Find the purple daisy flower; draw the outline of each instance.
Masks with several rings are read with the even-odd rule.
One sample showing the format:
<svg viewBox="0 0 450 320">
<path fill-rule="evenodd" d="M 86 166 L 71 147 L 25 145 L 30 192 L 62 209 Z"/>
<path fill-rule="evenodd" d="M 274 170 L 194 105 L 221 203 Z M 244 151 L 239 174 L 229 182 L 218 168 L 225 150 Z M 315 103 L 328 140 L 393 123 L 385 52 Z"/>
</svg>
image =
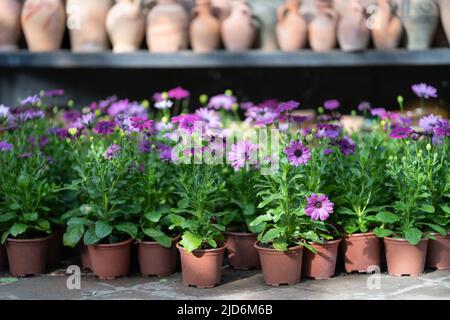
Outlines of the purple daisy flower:
<svg viewBox="0 0 450 320">
<path fill-rule="evenodd" d="M 342 138 L 338 143 L 339 148 L 343 155 L 350 155 L 354 153 L 356 148 L 356 145 L 353 140 L 349 137 L 346 136 Z"/>
<path fill-rule="evenodd" d="M 341 127 L 337 125 L 321 123 L 317 125 L 317 131 L 315 135 L 315 137 L 319 139 L 323 138 L 334 139 L 338 137 L 339 137 L 341 131 Z"/>
<path fill-rule="evenodd" d="M 170 122 L 166 123 L 162 121 L 160 121 L 155 124 L 155 129 L 159 132 L 166 131 L 170 131 L 172 130 L 174 125 Z"/>
<path fill-rule="evenodd" d="M 84 127 L 89 128 L 91 128 L 96 118 L 94 113 L 92 112 L 89 113 L 84 115 L 83 115 L 81 119 L 81 123 Z"/>
<path fill-rule="evenodd" d="M 231 146 L 231 151 L 228 153 L 227 158 L 230 163 L 235 170 L 239 170 L 241 168 L 245 167 L 246 163 L 254 164 L 257 157 L 256 153 L 258 149 L 258 146 L 249 141 L 240 141 Z"/>
<path fill-rule="evenodd" d="M 245 110 L 247 110 L 253 107 L 255 107 L 255 104 L 252 102 L 243 102 L 239 104 L 240 108 L 240 109 Z"/>
<path fill-rule="evenodd" d="M 131 117 L 130 120 L 130 125 L 132 129 L 135 129 L 132 131 L 141 132 L 152 132 L 153 128 L 153 121 L 148 119 L 144 117 Z"/>
<path fill-rule="evenodd" d="M 299 107 L 300 103 L 292 100 L 289 101 L 280 103 L 276 109 L 279 113 L 287 111 L 291 111 Z"/>
<path fill-rule="evenodd" d="M 434 87 L 430 85 L 423 83 L 418 83 L 420 84 L 415 84 L 411 87 L 413 92 L 415 93 L 417 97 L 425 99 L 435 98 L 439 97 L 437 95 L 437 89 Z"/>
<path fill-rule="evenodd" d="M 66 139 L 68 136 L 68 129 L 66 128 L 51 128 L 47 131 L 51 134 L 55 134 L 56 135 L 62 140 Z"/>
<path fill-rule="evenodd" d="M 361 102 L 358 106 L 358 110 L 362 112 L 366 111 L 370 111 L 372 110 L 371 103 L 366 101 Z"/>
<path fill-rule="evenodd" d="M 292 115 L 290 119 L 294 122 L 301 124 L 302 123 L 307 122 L 312 120 L 312 116 L 310 115 Z"/>
<path fill-rule="evenodd" d="M 121 100 L 111 103 L 109 108 L 107 112 L 109 116 L 114 117 L 118 115 L 118 114 L 125 113 L 129 107 L 130 103 L 131 102 L 127 99 L 123 99 L 125 100 Z"/>
<path fill-rule="evenodd" d="M 382 119 L 384 119 L 388 117 L 388 115 L 387 111 L 383 108 L 373 108 L 371 111 L 371 115 L 374 116 L 376 116 Z"/>
<path fill-rule="evenodd" d="M 278 108 L 279 104 L 278 100 L 274 99 L 268 99 L 259 104 L 259 107 L 265 109 L 270 109 L 274 110 Z"/>
<path fill-rule="evenodd" d="M 50 90 L 46 90 L 43 92 L 43 96 L 48 97 L 63 96 L 65 92 L 64 91 L 63 89 L 52 89 Z"/>
<path fill-rule="evenodd" d="M 407 127 L 400 127 L 392 130 L 390 134 L 390 137 L 394 139 L 402 139 L 409 138 L 413 132 L 413 131 L 411 128 Z"/>
<path fill-rule="evenodd" d="M 150 141 L 146 140 L 142 140 L 141 142 L 140 140 L 139 146 L 138 148 L 140 153 L 150 153 L 152 150 L 152 145 Z"/>
<path fill-rule="evenodd" d="M 112 160 L 114 158 L 119 154 L 121 150 L 121 146 L 116 144 L 113 144 L 107 148 L 107 150 L 103 155 L 104 158 L 108 160 Z"/>
<path fill-rule="evenodd" d="M 326 195 L 321 195 L 313 194 L 307 198 L 307 205 L 305 211 L 307 216 L 309 216 L 316 221 L 320 219 L 322 221 L 326 221 L 334 210 L 334 205 L 329 199 Z"/>
<path fill-rule="evenodd" d="M 201 119 L 198 115 L 194 114 L 186 114 L 175 117 L 173 117 L 172 120 L 173 123 L 177 123 L 179 124 L 179 128 L 182 129 L 191 134 L 197 128 L 201 125 Z"/>
<path fill-rule="evenodd" d="M 289 146 L 284 149 L 284 153 L 286 154 L 288 160 L 293 166 L 297 167 L 301 165 L 306 165 L 310 159 L 311 157 L 311 152 L 309 148 L 304 145 L 301 141 L 292 141 Z"/>
<path fill-rule="evenodd" d="M 206 108 L 201 108 L 197 110 L 196 111 L 195 115 L 196 114 L 206 126 L 206 128 L 220 128 L 222 125 L 220 115 L 219 113 L 213 110 Z"/>
<path fill-rule="evenodd" d="M 163 94 L 160 92 L 155 92 L 152 97 L 152 99 L 156 102 L 158 102 L 164 100 Z"/>
<path fill-rule="evenodd" d="M 172 147 L 169 146 L 162 143 L 160 143 L 157 145 L 157 149 L 160 159 L 164 161 L 171 161 L 172 159 Z"/>
<path fill-rule="evenodd" d="M 37 104 L 41 101 L 41 97 L 40 99 L 39 95 L 32 95 L 34 96 L 29 96 L 24 99 L 23 98 L 20 102 L 21 105 L 33 105 Z"/>
<path fill-rule="evenodd" d="M 341 104 L 340 104 L 339 100 L 335 99 L 331 99 L 324 102 L 324 108 L 327 110 L 335 110 L 339 108 Z"/>
<path fill-rule="evenodd" d="M 96 134 L 108 135 L 113 133 L 115 129 L 116 125 L 117 124 L 113 121 L 100 121 L 96 126 L 94 129 L 94 132 L 98 133 Z"/>
<path fill-rule="evenodd" d="M 432 133 L 442 119 L 440 116 L 435 116 L 437 115 L 430 114 L 430 115 L 423 117 L 419 120 L 419 125 L 424 131 L 428 133 Z"/>
<path fill-rule="evenodd" d="M 236 98 L 233 96 L 225 94 L 220 94 L 222 95 L 217 95 L 210 98 L 208 105 L 209 108 L 212 108 L 218 110 L 222 109 L 227 110 L 231 110 L 233 105 L 237 102 Z"/>
<path fill-rule="evenodd" d="M 68 123 L 72 123 L 74 122 L 81 117 L 81 113 L 79 111 L 75 110 L 70 110 L 63 112 L 62 117 L 64 121 L 64 122 Z"/>
<path fill-rule="evenodd" d="M 181 87 L 177 87 L 168 91 L 168 97 L 177 100 L 182 100 L 186 99 L 190 97 L 190 92 L 187 90 Z"/>
<path fill-rule="evenodd" d="M 325 150 L 324 148 L 323 154 L 325 155 L 329 155 L 333 153 L 334 151 L 333 149 L 327 148 Z"/>
<path fill-rule="evenodd" d="M 13 149 L 13 145 L 5 141 L 0 141 L 0 151 L 5 152 L 11 151 Z"/>
</svg>

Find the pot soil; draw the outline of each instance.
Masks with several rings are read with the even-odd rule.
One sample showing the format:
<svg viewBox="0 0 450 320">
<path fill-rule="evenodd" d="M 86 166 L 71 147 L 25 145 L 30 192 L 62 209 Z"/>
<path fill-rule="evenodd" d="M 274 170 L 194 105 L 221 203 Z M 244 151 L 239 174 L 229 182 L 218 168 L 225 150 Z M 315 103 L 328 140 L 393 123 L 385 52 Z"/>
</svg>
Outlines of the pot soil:
<svg viewBox="0 0 450 320">
<path fill-rule="evenodd" d="M 254 247 L 258 252 L 265 283 L 272 286 L 279 286 L 284 284 L 289 285 L 293 285 L 299 282 L 301 278 L 301 273 L 303 253 L 303 246 L 297 246 L 289 248 L 288 250 L 284 252 L 278 251 L 274 249 L 262 247 L 255 243 Z"/>
<path fill-rule="evenodd" d="M 221 268 L 223 263 L 223 259 L 226 246 L 217 249 L 195 250 L 191 253 L 188 252 L 177 243 L 177 247 L 180 253 L 182 270 L 183 284 L 186 286 L 195 286 L 199 288 L 212 288 L 216 285 L 220 284 L 221 280 Z"/>
<path fill-rule="evenodd" d="M 6 248 L 5 246 L 0 244 L 0 271 L 6 270 L 7 268 L 7 259 Z"/>
<path fill-rule="evenodd" d="M 24 277 L 30 275 L 39 275 L 46 272 L 47 261 L 48 243 L 52 235 L 41 238 L 31 239 L 7 239 L 6 247 L 10 271 L 13 277 Z"/>
<path fill-rule="evenodd" d="M 80 242 L 79 246 L 82 269 L 83 270 L 91 270 L 92 272 L 92 266 L 91 261 L 89 255 L 88 249 L 84 244 L 83 242 Z"/>
<path fill-rule="evenodd" d="M 109 244 L 103 244 L 89 245 L 87 246 L 92 267 L 94 274 L 103 280 L 112 280 L 116 278 L 128 275 L 130 266 L 130 258 L 132 239 L 127 240 L 119 243 Z"/>
<path fill-rule="evenodd" d="M 405 275 L 416 276 L 423 274 L 425 265 L 427 251 L 429 240 L 427 239 L 422 239 L 417 246 L 411 245 L 406 239 L 384 237 L 384 241 L 388 271 L 388 275 L 399 276 Z"/>
<path fill-rule="evenodd" d="M 258 252 L 254 246 L 257 240 L 257 235 L 250 233 L 226 232 L 228 258 L 230 262 L 230 266 L 234 269 L 239 270 L 246 270 L 258 268 L 260 267 Z"/>
<path fill-rule="evenodd" d="M 176 247 L 179 237 L 177 237 L 172 240 L 172 248 L 167 248 L 155 242 L 145 241 L 138 241 L 137 244 L 138 256 L 140 271 L 143 276 L 152 276 L 165 277 L 174 273 L 176 269 L 177 252 Z"/>
<path fill-rule="evenodd" d="M 380 241 L 374 233 L 361 233 L 359 234 L 354 234 L 343 237 L 342 246 L 342 250 L 344 258 L 345 271 L 349 273 L 356 271 L 360 273 L 365 273 L 370 272 L 369 267 L 374 266 L 380 267 Z"/>
<path fill-rule="evenodd" d="M 47 259 L 47 266 L 48 268 L 52 268 L 58 266 L 61 260 L 61 256 L 64 230 L 63 229 L 59 229 L 54 232 L 51 236 L 48 243 Z"/>
<path fill-rule="evenodd" d="M 338 240 L 329 241 L 323 244 L 311 244 L 317 251 L 317 253 L 314 253 L 309 250 L 305 250 L 305 254 L 303 266 L 303 275 L 309 278 L 317 279 L 318 280 L 331 278 L 335 274 L 336 264 L 338 252 L 339 243 L 341 242 L 341 239 L 336 239 Z"/>
<path fill-rule="evenodd" d="M 430 240 L 429 243 L 427 258 L 426 263 L 427 267 L 432 268 L 436 268 L 439 270 L 443 270 L 450 269 L 450 232 L 446 237 L 435 234 L 434 236 L 438 239 L 436 240 Z"/>
</svg>

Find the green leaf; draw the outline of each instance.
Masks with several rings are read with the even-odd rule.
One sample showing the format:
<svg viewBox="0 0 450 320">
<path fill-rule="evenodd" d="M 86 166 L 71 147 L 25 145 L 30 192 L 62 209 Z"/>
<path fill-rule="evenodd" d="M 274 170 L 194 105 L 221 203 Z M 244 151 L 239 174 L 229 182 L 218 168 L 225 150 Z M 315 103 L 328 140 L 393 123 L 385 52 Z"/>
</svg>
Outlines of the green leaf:
<svg viewBox="0 0 450 320">
<path fill-rule="evenodd" d="M 89 205 L 84 204 L 80 206 L 80 210 L 81 214 L 86 215 L 91 214 L 89 213 L 93 212 L 93 207 Z"/>
<path fill-rule="evenodd" d="M 178 200 L 177 206 L 179 209 L 183 209 L 188 208 L 189 204 L 189 200 L 184 198 L 179 201 Z"/>
<path fill-rule="evenodd" d="M 360 229 L 356 226 L 352 226 L 348 225 L 349 226 L 345 226 L 344 230 L 346 234 L 350 235 L 354 233 Z"/>
<path fill-rule="evenodd" d="M 115 228 L 117 231 L 122 232 L 127 234 L 133 239 L 135 239 L 136 238 L 138 233 L 138 229 L 136 225 L 130 222 L 124 222 L 116 225 Z"/>
<path fill-rule="evenodd" d="M 22 234 L 26 232 L 28 228 L 28 227 L 26 224 L 16 223 L 10 228 L 10 233 L 13 237 L 17 237 L 17 236 Z"/>
<path fill-rule="evenodd" d="M 112 233 L 113 229 L 113 227 L 105 222 L 103 221 L 97 221 L 95 224 L 95 232 L 96 236 L 100 239 L 102 239 L 108 236 Z"/>
<path fill-rule="evenodd" d="M 87 225 L 89 222 L 90 221 L 85 218 L 75 217 L 71 217 L 67 223 L 67 225 Z"/>
<path fill-rule="evenodd" d="M 348 208 L 344 207 L 339 207 L 336 212 L 338 214 L 351 215 L 353 216 L 357 214 L 352 210 Z"/>
<path fill-rule="evenodd" d="M 387 237 L 391 236 L 394 232 L 392 230 L 380 228 L 379 229 L 378 227 L 373 230 L 376 236 L 380 238 Z"/>
<path fill-rule="evenodd" d="M 216 241 L 215 241 L 212 239 L 208 239 L 207 242 L 212 248 L 217 248 L 217 244 Z"/>
<path fill-rule="evenodd" d="M 244 205 L 243 211 L 243 215 L 246 216 L 250 216 L 254 214 L 255 214 L 255 209 L 256 211 L 255 205 L 251 203 L 248 203 Z"/>
<path fill-rule="evenodd" d="M 435 212 L 435 208 L 431 205 L 425 204 L 421 204 L 423 205 L 419 206 L 419 210 L 427 213 L 433 213 Z"/>
<path fill-rule="evenodd" d="M 448 232 L 442 227 L 438 225 L 429 223 L 424 223 L 422 224 L 428 226 L 432 229 L 438 233 L 442 236 L 446 236 Z"/>
<path fill-rule="evenodd" d="M 149 212 L 145 214 L 145 218 L 152 222 L 156 223 L 159 222 L 160 219 L 162 215 L 162 213 L 157 211 L 152 211 L 154 212 Z"/>
<path fill-rule="evenodd" d="M 377 220 L 383 223 L 386 223 L 391 224 L 399 221 L 400 220 L 398 216 L 390 212 L 386 211 L 382 211 L 376 214 L 376 216 Z"/>
<path fill-rule="evenodd" d="M 63 238 L 63 242 L 65 246 L 74 247 L 79 243 L 83 236 L 85 230 L 83 225 L 81 224 L 75 224 L 73 225 L 69 225 L 66 232 L 64 234 Z"/>
<path fill-rule="evenodd" d="M 51 231 L 50 226 L 50 222 L 48 220 L 44 219 L 38 219 L 36 222 L 39 227 L 44 231 L 49 232 Z"/>
<path fill-rule="evenodd" d="M 277 238 L 279 239 L 275 239 L 272 244 L 274 248 L 275 249 L 279 251 L 283 252 L 288 250 L 288 245 L 285 238 Z"/>
<path fill-rule="evenodd" d="M 422 238 L 422 231 L 421 231 L 417 228 L 410 228 L 406 230 L 404 234 L 406 239 L 412 245 L 417 245 L 420 241 Z"/>
<path fill-rule="evenodd" d="M 9 205 L 9 209 L 14 210 L 18 210 L 22 208 L 22 207 L 21 205 L 17 203 L 12 203 L 14 204 Z"/>
<path fill-rule="evenodd" d="M 143 228 L 142 231 L 149 237 L 155 240 L 158 238 L 166 236 L 165 233 L 159 230 L 152 228 Z"/>
<path fill-rule="evenodd" d="M 183 234 L 182 239 L 180 242 L 180 244 L 186 251 L 190 252 L 201 247 L 203 239 L 201 237 L 190 232 L 187 232 Z"/>
<path fill-rule="evenodd" d="M 91 245 L 96 244 L 101 240 L 98 236 L 97 238 L 94 228 L 90 228 L 85 232 L 83 240 L 85 245 Z"/>
<path fill-rule="evenodd" d="M 0 223 L 5 222 L 7 222 L 16 218 L 17 216 L 17 214 L 16 213 L 8 212 L 9 213 L 1 214 L 0 217 Z"/>
<path fill-rule="evenodd" d="M 446 204 L 441 204 L 440 206 L 443 211 L 447 214 L 450 214 L 450 207 Z"/>
<path fill-rule="evenodd" d="M 271 221 L 273 219 L 271 215 L 270 214 L 266 214 L 264 215 L 259 216 L 249 224 L 251 225 L 249 226 L 256 226 L 264 222 Z"/>
<path fill-rule="evenodd" d="M 284 230 L 283 229 L 279 229 L 273 228 L 271 229 L 270 229 L 265 233 L 261 239 L 262 244 L 263 243 L 267 243 L 273 240 L 278 237 L 282 234 Z"/>
<path fill-rule="evenodd" d="M 152 238 L 161 245 L 167 248 L 171 248 L 172 246 L 172 238 L 168 236 L 164 235 L 165 236 L 157 237 Z"/>
<path fill-rule="evenodd" d="M 20 279 L 13 277 L 2 277 L 4 278 L 0 278 L 0 283 L 7 284 L 13 283 L 18 281 Z"/>
<path fill-rule="evenodd" d="M 26 221 L 28 221 L 33 222 L 37 220 L 38 218 L 39 217 L 37 212 L 34 212 L 30 213 L 24 213 L 23 216 Z"/>
</svg>

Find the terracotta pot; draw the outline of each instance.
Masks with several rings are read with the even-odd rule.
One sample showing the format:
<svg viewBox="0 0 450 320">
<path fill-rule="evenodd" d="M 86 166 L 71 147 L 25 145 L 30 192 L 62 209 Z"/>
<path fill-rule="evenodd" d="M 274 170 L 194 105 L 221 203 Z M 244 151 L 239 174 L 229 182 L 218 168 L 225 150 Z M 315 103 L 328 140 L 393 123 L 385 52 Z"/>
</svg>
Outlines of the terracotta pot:
<svg viewBox="0 0 450 320">
<path fill-rule="evenodd" d="M 0 244 L 0 271 L 7 269 L 8 262 L 7 261 L 7 257 L 6 248 L 5 246 Z"/>
<path fill-rule="evenodd" d="M 111 280 L 118 277 L 127 276 L 129 272 L 130 262 L 130 256 L 132 239 L 130 239 L 119 243 L 111 244 L 104 244 L 88 245 L 87 247 L 94 274 L 104 280 Z"/>
<path fill-rule="evenodd" d="M 284 0 L 251 0 L 250 2 L 252 6 L 254 14 L 258 22 L 258 44 L 261 49 L 265 51 L 273 51 L 278 49 L 278 46 L 276 32 L 277 16 L 276 12 L 277 8 L 283 4 Z"/>
<path fill-rule="evenodd" d="M 443 270 L 450 269 L 450 234 L 444 237 L 439 235 L 435 234 L 436 240 L 430 240 L 429 245 L 426 263 L 427 267 L 432 268 L 436 268 L 439 270 Z"/>
<path fill-rule="evenodd" d="M 147 43 L 150 51 L 160 53 L 169 53 L 179 51 L 188 47 L 188 32 L 189 22 L 188 15 L 184 8 L 174 0 L 159 0 L 157 5 L 149 12 L 147 20 Z"/>
<path fill-rule="evenodd" d="M 324 244 L 311 244 L 317 251 L 317 253 L 314 253 L 309 250 L 306 250 L 304 255 L 303 270 L 303 275 L 309 278 L 320 279 L 328 279 L 332 277 L 335 273 L 338 250 L 339 244 L 341 241 L 341 239 L 336 239 L 338 240 L 329 241 Z"/>
<path fill-rule="evenodd" d="M 368 48 L 370 37 L 370 32 L 367 26 L 363 6 L 356 0 L 349 0 L 348 6 L 349 9 L 340 17 L 337 34 L 339 45 L 343 51 L 348 52 L 362 51 Z"/>
<path fill-rule="evenodd" d="M 140 0 L 118 0 L 116 4 L 109 10 L 106 20 L 106 25 L 107 31 L 113 45 L 113 52 L 118 53 L 131 52 L 139 49 L 144 38 L 145 34 L 145 18 L 140 6 Z"/>
<path fill-rule="evenodd" d="M 307 42 L 307 26 L 306 22 L 299 12 L 301 1 L 299 0 L 286 0 L 285 4 L 278 8 L 277 14 L 278 20 L 276 31 L 279 46 L 281 50 L 290 52 L 298 50 L 305 47 Z"/>
<path fill-rule="evenodd" d="M 214 16 L 210 0 L 197 0 L 197 6 L 193 10 L 193 15 L 194 17 L 190 25 L 190 38 L 193 51 L 203 53 L 214 51 L 220 46 L 220 29 L 221 27 L 219 19 Z"/>
<path fill-rule="evenodd" d="M 336 29 L 337 29 L 338 17 L 337 12 L 330 8 L 323 8 L 318 14 L 311 22 L 308 27 L 310 45 L 313 50 L 317 52 L 327 52 L 331 50 L 336 47 L 337 40 Z"/>
<path fill-rule="evenodd" d="M 230 262 L 230 266 L 235 269 L 240 270 L 246 270 L 260 267 L 260 265 L 258 253 L 254 246 L 257 240 L 257 235 L 250 233 L 244 233 L 226 232 L 228 257 Z"/>
<path fill-rule="evenodd" d="M 223 22 L 221 30 L 222 38 L 225 47 L 228 51 L 239 52 L 245 51 L 251 49 L 255 41 L 256 35 L 256 28 L 252 16 L 252 12 L 246 1 L 242 0 L 233 0 L 231 4 L 231 13 Z"/>
<path fill-rule="evenodd" d="M 394 14 L 392 5 L 391 0 L 377 0 L 378 2 L 376 13 L 373 14 L 371 18 L 371 23 L 373 24 L 373 28 L 371 28 L 371 32 L 375 47 L 379 50 L 392 50 L 398 47 L 400 43 L 403 31 L 403 27 L 401 22 L 399 18 Z"/>
<path fill-rule="evenodd" d="M 41 52 L 58 50 L 61 46 L 65 28 L 65 17 L 64 6 L 61 0 L 26 0 L 21 15 L 21 22 L 27 44 L 30 51 L 37 52 Z"/>
<path fill-rule="evenodd" d="M 68 25 L 70 34 L 71 46 L 72 51 L 77 52 L 95 52 L 109 50 L 109 44 L 105 24 L 107 15 L 109 10 L 113 4 L 113 0 L 98 0 L 94 1 L 90 0 L 67 0 Z"/>
<path fill-rule="evenodd" d="M 222 21 L 230 15 L 231 11 L 231 0 L 211 0 L 212 6 L 215 12 L 217 12 L 217 14 L 219 18 L 220 21 Z"/>
<path fill-rule="evenodd" d="M 387 264 L 389 274 L 395 276 L 400 276 L 404 275 L 417 276 L 423 274 L 425 265 L 427 251 L 429 240 L 427 239 L 422 239 L 417 246 L 413 246 L 406 239 L 392 238 L 386 238 L 384 240 Z"/>
<path fill-rule="evenodd" d="M 221 269 L 223 262 L 223 258 L 226 247 L 225 246 L 217 249 L 199 250 L 195 250 L 191 253 L 186 251 L 178 244 L 176 245 L 180 253 L 182 270 L 183 284 L 186 286 L 195 286 L 199 288 L 212 288 L 216 285 L 220 284 L 221 280 Z"/>
<path fill-rule="evenodd" d="M 0 51 L 17 50 L 20 33 L 20 15 L 22 7 L 22 2 L 18 0 L 2 0 L 0 3 Z"/>
<path fill-rule="evenodd" d="M 51 236 L 34 239 L 7 239 L 6 246 L 9 264 L 10 273 L 16 277 L 24 277 L 28 275 L 39 275 L 46 272 L 48 245 L 49 239 L 50 241 Z"/>
<path fill-rule="evenodd" d="M 410 50 L 424 50 L 430 48 L 432 42 L 438 25 L 439 15 L 439 9 L 435 0 L 395 0 L 398 6 L 398 14 L 406 31 L 407 39 L 407 48 Z"/>
<path fill-rule="evenodd" d="M 85 243 L 80 242 L 79 246 L 81 262 L 82 266 L 82 270 L 91 270 L 91 272 L 93 268 L 92 267 L 91 261 L 89 255 L 88 248 L 83 244 Z"/>
<path fill-rule="evenodd" d="M 63 238 L 64 230 L 62 229 L 61 229 L 54 231 L 50 238 L 48 243 L 47 262 L 47 266 L 48 268 L 52 268 L 58 266 L 61 260 L 61 256 L 63 244 Z"/>
<path fill-rule="evenodd" d="M 439 4 L 441 21 L 443 26 L 449 43 L 450 43 L 450 1 L 446 0 L 437 0 L 438 4 Z"/>
<path fill-rule="evenodd" d="M 285 284 L 292 285 L 297 283 L 301 280 L 301 275 L 303 251 L 303 246 L 290 247 L 286 252 L 282 252 L 272 249 L 262 247 L 255 243 L 254 246 L 257 250 L 259 255 L 263 275 L 266 284 L 273 286 L 277 286 Z"/>
<path fill-rule="evenodd" d="M 175 272 L 176 268 L 176 261 L 177 255 L 176 244 L 180 237 L 173 238 L 173 243 L 171 248 L 167 248 L 162 246 L 156 242 L 140 241 L 137 242 L 138 253 L 138 257 L 141 274 L 144 276 L 152 276 L 165 277 L 170 275 Z"/>
<path fill-rule="evenodd" d="M 354 234 L 343 237 L 342 248 L 344 259 L 345 271 L 349 273 L 356 271 L 362 273 L 367 273 L 370 266 L 380 266 L 380 241 L 374 233 L 363 233 L 361 234 Z"/>
</svg>

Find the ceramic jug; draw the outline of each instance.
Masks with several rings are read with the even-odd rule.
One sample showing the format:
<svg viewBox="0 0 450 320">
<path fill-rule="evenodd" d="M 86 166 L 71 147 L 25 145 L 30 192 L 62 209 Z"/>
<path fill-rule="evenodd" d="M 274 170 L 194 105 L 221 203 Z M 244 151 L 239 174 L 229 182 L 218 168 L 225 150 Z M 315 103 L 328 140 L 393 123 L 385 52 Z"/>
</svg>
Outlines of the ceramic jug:
<svg viewBox="0 0 450 320">
<path fill-rule="evenodd" d="M 395 0 L 398 7 L 397 11 L 400 18 L 406 31 L 407 41 L 407 48 L 410 50 L 424 50 L 430 47 L 437 29 L 439 18 L 439 9 L 435 0 Z"/>
<path fill-rule="evenodd" d="M 284 0 L 251 0 L 250 4 L 252 6 L 254 15 L 258 21 L 258 44 L 261 49 L 265 51 L 275 51 L 278 47 L 276 34 L 275 30 L 277 22 L 277 17 L 276 12 L 277 8 L 283 4 Z"/>
<path fill-rule="evenodd" d="M 348 10 L 340 17 L 337 34 L 339 45 L 343 51 L 348 52 L 361 51 L 367 49 L 370 39 L 370 31 L 367 26 L 367 22 L 364 13 L 364 9 L 359 0 L 348 0 Z"/>
<path fill-rule="evenodd" d="M 116 0 L 117 2 L 110 10 L 107 16 L 106 23 L 106 27 L 113 46 L 113 51 L 117 53 L 130 52 L 138 50 L 144 38 L 145 32 L 145 18 L 141 8 L 141 4 L 140 0 Z"/>
<path fill-rule="evenodd" d="M 450 44 L 450 1 L 448 0 L 438 0 L 439 7 L 440 11 L 440 15 L 441 19 L 447 38 Z"/>
<path fill-rule="evenodd" d="M 307 25 L 303 17 L 301 16 L 299 11 L 301 2 L 300 0 L 286 0 L 284 4 L 280 7 L 278 9 L 277 13 L 278 21 L 276 29 L 277 37 L 279 46 L 282 51 L 295 51 L 305 47 L 307 40 Z"/>
<path fill-rule="evenodd" d="M 221 22 L 222 21 L 230 15 L 231 11 L 231 0 L 211 0 L 212 6 L 214 8 L 215 14 L 216 12 L 219 18 Z"/>
<path fill-rule="evenodd" d="M 345 12 L 349 10 L 349 6 L 351 2 L 350 0 L 332 0 L 332 3 L 334 8 L 337 12 L 341 16 L 345 14 Z M 359 2 L 363 8 L 365 12 L 372 7 L 376 6 L 377 2 L 377 0 L 359 0 Z"/>
<path fill-rule="evenodd" d="M 317 52 L 326 52 L 331 50 L 336 47 L 337 39 L 336 31 L 337 27 L 338 19 L 338 15 L 336 11 L 330 7 L 322 7 L 318 13 L 308 26 L 309 43 L 312 49 Z"/>
<path fill-rule="evenodd" d="M 147 22 L 147 43 L 150 51 L 158 53 L 172 53 L 188 48 L 188 33 L 189 21 L 188 14 L 182 6 L 174 0 L 158 0 L 156 6 L 148 13 Z"/>
<path fill-rule="evenodd" d="M 381 50 L 390 50 L 394 49 L 398 47 L 400 42 L 403 30 L 403 27 L 399 18 L 394 14 L 392 5 L 391 0 L 378 0 L 378 5 L 376 9 L 370 19 L 371 26 L 371 32 L 374 43 L 376 49 Z"/>
<path fill-rule="evenodd" d="M 22 7 L 22 2 L 18 0 L 0 0 L 0 51 L 4 51 L 15 50 L 18 48 L 18 43 L 20 35 L 20 15 Z"/>
<path fill-rule="evenodd" d="M 63 2 L 60 0 L 26 0 L 21 15 L 21 22 L 25 37 L 29 50 L 34 52 L 53 51 L 59 49 L 61 46 L 65 28 L 65 12 Z"/>
<path fill-rule="evenodd" d="M 221 39 L 220 38 L 220 27 L 221 27 L 219 19 L 213 15 L 213 10 L 210 0 L 197 0 L 197 4 L 193 11 L 193 15 L 194 17 L 190 25 L 190 40 L 193 51 L 203 53 L 214 51 L 219 47 Z"/>
<path fill-rule="evenodd" d="M 67 23 L 70 33 L 71 49 L 75 52 L 92 52 L 108 50 L 109 46 L 108 38 L 105 24 L 107 15 L 109 10 L 113 4 L 113 0 L 67 0 L 67 7 L 66 7 L 68 19 Z"/>
<path fill-rule="evenodd" d="M 245 0 L 233 0 L 231 4 L 231 14 L 223 21 L 221 30 L 222 38 L 225 48 L 229 51 L 238 52 L 251 49 L 255 41 L 256 33 L 256 27 L 252 16 L 252 12 L 248 4 Z"/>
</svg>

